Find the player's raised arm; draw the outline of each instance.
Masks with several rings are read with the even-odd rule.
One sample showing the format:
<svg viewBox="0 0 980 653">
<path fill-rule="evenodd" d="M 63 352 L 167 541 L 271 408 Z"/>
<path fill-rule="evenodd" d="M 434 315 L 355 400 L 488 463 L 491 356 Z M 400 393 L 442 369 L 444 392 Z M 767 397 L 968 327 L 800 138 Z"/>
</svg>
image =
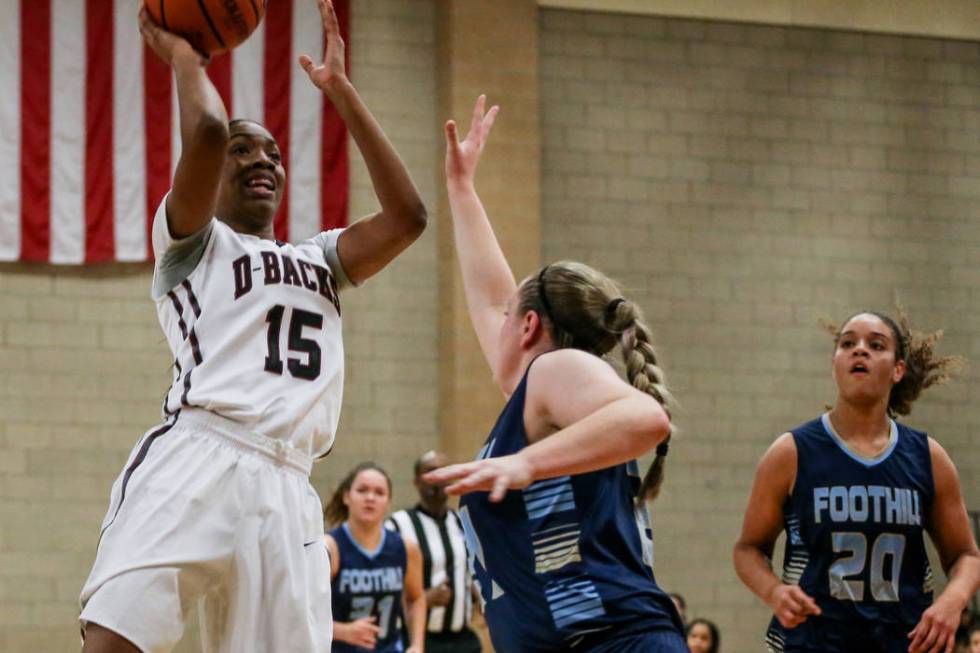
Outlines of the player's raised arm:
<svg viewBox="0 0 980 653">
<path fill-rule="evenodd" d="M 475 105 L 469 130 L 463 142 L 458 140 L 456 123 L 451 120 L 446 123 L 445 132 L 447 145 L 445 166 L 448 196 L 452 215 L 457 257 L 461 268 L 469 315 L 484 354 L 494 373 L 495 380 L 501 380 L 497 370 L 500 327 L 504 321 L 508 302 L 517 288 L 512 272 L 500 248 L 484 208 L 475 189 L 475 174 L 482 152 L 498 111 L 498 106 L 485 111 L 486 99 L 482 94 Z"/>
<path fill-rule="evenodd" d="M 774 544 L 783 527 L 782 507 L 793 486 L 797 465 L 797 451 L 791 434 L 783 434 L 765 453 L 757 469 L 740 536 L 734 547 L 733 560 L 737 574 L 744 584 L 771 607 L 777 619 L 785 628 L 793 628 L 806 620 L 810 614 L 820 614 L 820 609 L 809 595 L 797 586 L 784 584 L 771 569 L 771 559 Z"/>
<path fill-rule="evenodd" d="M 204 71 L 208 60 L 195 51 L 185 39 L 164 30 L 152 22 L 146 9 L 142 7 L 139 17 L 140 30 L 148 46 L 174 69 L 180 115 L 181 155 L 175 171 L 173 187 L 167 201 L 167 215 L 171 236 L 178 238 L 186 237 L 198 231 L 211 220 L 214 214 L 229 135 L 227 114 L 222 100 Z"/>
<path fill-rule="evenodd" d="M 307 55 L 300 56 L 300 63 L 309 76 L 312 83 L 323 92 L 337 109 L 364 159 L 377 197 L 381 206 L 380 212 L 357 221 L 344 231 L 338 241 L 338 254 L 348 277 L 355 285 L 374 275 L 419 237 L 426 225 L 427 215 L 423 202 L 406 168 L 375 118 L 364 104 L 345 72 L 345 47 L 333 7 L 329 0 L 317 0 L 322 19 L 326 46 L 322 64 L 317 64 Z"/>
</svg>

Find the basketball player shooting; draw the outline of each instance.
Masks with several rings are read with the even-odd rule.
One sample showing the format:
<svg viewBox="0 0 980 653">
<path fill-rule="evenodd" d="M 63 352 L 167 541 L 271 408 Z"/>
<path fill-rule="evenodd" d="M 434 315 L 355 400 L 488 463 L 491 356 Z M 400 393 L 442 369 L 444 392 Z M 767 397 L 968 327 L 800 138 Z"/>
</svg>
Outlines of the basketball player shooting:
<svg viewBox="0 0 980 653">
<path fill-rule="evenodd" d="M 327 231 L 295 245 L 275 241 L 272 221 L 284 194 L 286 175 L 277 142 L 264 126 L 246 119 L 229 122 L 222 101 L 204 70 L 207 60 L 180 37 L 156 26 L 142 9 L 139 27 L 149 47 L 174 69 L 178 96 L 182 149 L 171 189 L 155 215 L 152 231 L 155 260 L 152 289 L 159 320 L 174 356 L 174 378 L 162 405 L 164 421 L 142 436 L 113 486 L 94 564 L 81 595 L 84 652 L 170 651 L 180 639 L 187 611 L 203 598 L 202 633 L 204 650 L 222 652 L 329 651 L 331 642 L 330 577 L 319 499 L 309 482 L 311 463 L 332 447 L 341 403 L 343 371 L 339 290 L 375 275 L 421 234 L 427 220 L 423 203 L 403 163 L 345 74 L 344 45 L 331 3 L 318 1 L 326 44 L 322 63 L 303 55 L 299 63 L 341 115 L 367 166 L 381 210 L 345 228 Z"/>
</svg>

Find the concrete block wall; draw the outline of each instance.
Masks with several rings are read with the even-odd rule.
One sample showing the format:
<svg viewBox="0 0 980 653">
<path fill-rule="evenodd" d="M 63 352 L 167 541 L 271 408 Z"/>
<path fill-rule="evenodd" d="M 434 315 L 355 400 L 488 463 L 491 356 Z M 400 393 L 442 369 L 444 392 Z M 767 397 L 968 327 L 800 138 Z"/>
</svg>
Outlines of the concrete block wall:
<svg viewBox="0 0 980 653">
<path fill-rule="evenodd" d="M 670 453 L 665 489 L 653 508 L 659 579 L 664 587 L 687 595 L 691 616 L 704 615 L 721 624 L 725 651 L 758 648 L 769 613 L 736 579 L 730 560 L 756 463 L 774 437 L 819 413 L 835 396 L 829 368 L 833 344 L 817 324 L 869 307 L 890 310 L 896 292 L 921 328 L 947 330 L 940 351 L 975 358 L 980 354 L 980 212 L 980 45 L 966 42 L 544 9 L 541 14 L 542 236 L 544 261 L 570 257 L 591 263 L 623 282 L 627 294 L 645 308 L 665 370 L 682 405 L 675 418 L 681 430 Z M 975 366 L 958 383 L 926 392 L 907 422 L 934 434 L 957 462 L 968 507 L 980 508 L 980 374 Z"/>
</svg>

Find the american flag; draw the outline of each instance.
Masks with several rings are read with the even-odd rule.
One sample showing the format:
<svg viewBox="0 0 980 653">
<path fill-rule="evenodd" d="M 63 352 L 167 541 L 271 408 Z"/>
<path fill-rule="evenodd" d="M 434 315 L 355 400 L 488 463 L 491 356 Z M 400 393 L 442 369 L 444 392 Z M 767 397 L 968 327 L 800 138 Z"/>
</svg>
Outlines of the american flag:
<svg viewBox="0 0 980 653">
<path fill-rule="evenodd" d="M 0 261 L 34 261 L 61 264 L 82 264 L 111 261 L 144 261 L 150 259 L 149 225 L 155 210 L 168 188 L 180 151 L 176 92 L 170 69 L 145 47 L 137 29 L 138 0 L 0 0 Z M 311 0 L 271 0 L 264 21 L 250 39 L 230 53 L 215 57 L 207 71 L 226 103 L 230 117 L 251 118 L 266 125 L 279 142 L 287 170 L 288 186 L 274 226 L 281 240 L 300 240 L 329 227 L 346 225 L 348 202 L 348 164 L 346 130 L 332 106 L 312 84 L 296 61 L 303 52 L 316 60 L 322 55 L 323 39 L 317 4 Z M 349 0 L 335 0 L 335 6 L 350 56 Z"/>
</svg>

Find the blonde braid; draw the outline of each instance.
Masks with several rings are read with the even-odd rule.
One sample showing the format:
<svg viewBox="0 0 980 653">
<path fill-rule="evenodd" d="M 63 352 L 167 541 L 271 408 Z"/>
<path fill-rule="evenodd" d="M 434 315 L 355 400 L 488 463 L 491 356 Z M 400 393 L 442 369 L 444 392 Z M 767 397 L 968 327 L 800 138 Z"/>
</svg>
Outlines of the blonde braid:
<svg viewBox="0 0 980 653">
<path fill-rule="evenodd" d="M 548 326 L 553 341 L 559 348 L 574 347 L 602 357 L 618 344 L 621 348 L 629 383 L 639 390 L 652 396 L 669 412 L 674 400 L 665 384 L 663 372 L 658 365 L 650 330 L 645 324 L 638 306 L 622 297 L 618 285 L 600 272 L 580 262 L 559 261 L 546 266 L 522 284 L 519 308 L 522 314 L 530 310 L 535 310 Z M 636 500 L 651 500 L 656 497 L 662 483 L 668 438 L 657 447 L 657 456 L 644 477 Z"/>
<path fill-rule="evenodd" d="M 635 388 L 652 396 L 663 406 L 669 417 L 674 403 L 674 398 L 666 386 L 663 373 L 657 362 L 657 355 L 651 341 L 651 331 L 639 318 L 635 309 L 631 306 L 627 306 L 634 323 L 624 330 L 619 340 L 628 380 Z M 655 458 L 644 477 L 637 495 L 637 501 L 652 501 L 658 496 L 664 479 L 665 458 L 668 450 L 671 434 L 657 447 Z"/>
</svg>

